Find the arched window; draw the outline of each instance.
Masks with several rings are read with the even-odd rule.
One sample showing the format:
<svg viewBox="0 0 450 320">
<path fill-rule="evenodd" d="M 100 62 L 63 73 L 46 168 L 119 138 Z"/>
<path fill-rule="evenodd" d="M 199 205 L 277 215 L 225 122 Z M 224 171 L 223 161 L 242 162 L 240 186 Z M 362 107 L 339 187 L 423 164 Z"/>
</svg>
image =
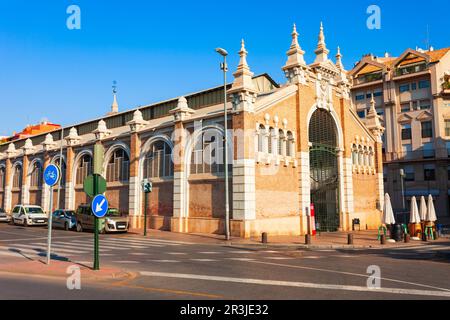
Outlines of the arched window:
<svg viewBox="0 0 450 320">
<path fill-rule="evenodd" d="M 76 173 L 76 184 L 79 185 L 84 183 L 84 179 L 93 172 L 93 167 L 92 158 L 91 156 L 87 154 L 82 157 L 79 162 L 78 165 Z"/>
<path fill-rule="evenodd" d="M 352 161 L 353 165 L 358 165 L 358 153 L 357 146 L 354 144 L 352 147 Z"/>
<path fill-rule="evenodd" d="M 276 133 L 274 128 L 270 128 L 269 131 L 270 137 L 269 135 L 268 152 L 270 154 L 275 154 L 275 149 L 277 145 L 276 140 Z"/>
<path fill-rule="evenodd" d="M 364 166 L 367 166 L 365 167 L 369 166 L 369 155 L 367 147 L 364 147 Z"/>
<path fill-rule="evenodd" d="M 295 144 L 294 137 L 291 131 L 288 131 L 287 134 L 286 152 L 286 155 L 290 157 L 295 157 Z"/>
<path fill-rule="evenodd" d="M 259 127 L 258 140 L 258 151 L 261 152 L 265 152 L 265 148 L 267 136 L 265 127 L 262 123 Z"/>
<path fill-rule="evenodd" d="M 129 157 L 125 150 L 121 148 L 117 148 L 111 156 L 108 163 L 106 173 L 106 178 L 107 182 L 120 182 L 124 183 L 129 181 Z"/>
<path fill-rule="evenodd" d="M 371 147 L 369 147 L 369 166 L 372 167 L 374 166 L 374 155 L 373 148 Z"/>
<path fill-rule="evenodd" d="M 191 174 L 202 174 L 206 173 L 215 174 L 224 172 L 224 140 L 222 134 L 216 130 L 206 130 L 198 139 L 193 149 L 191 157 Z M 232 167 L 232 161 L 229 160 L 229 171 Z M 229 152 L 229 158 L 231 158 L 231 152 Z"/>
<path fill-rule="evenodd" d="M 0 167 L 0 189 L 3 190 L 5 185 L 5 167 Z M 1 206 L 1 202 L 0 204 Z"/>
<path fill-rule="evenodd" d="M 33 164 L 33 165 L 30 178 L 30 186 L 33 187 L 41 187 L 42 185 L 42 177 L 43 175 L 42 166 L 41 162 L 37 161 Z"/>
<path fill-rule="evenodd" d="M 60 168 L 61 172 L 60 171 L 61 175 L 60 182 L 62 187 L 64 187 L 66 182 L 66 164 L 64 160 L 62 162 L 62 168 L 60 165 L 60 158 L 59 158 L 54 161 L 54 164 Z"/>
<path fill-rule="evenodd" d="M 285 152 L 287 151 L 286 144 L 286 138 L 284 134 L 283 130 L 280 129 L 279 131 L 278 138 L 278 154 L 284 156 L 289 156 L 289 153 Z"/>
<path fill-rule="evenodd" d="M 150 149 L 145 158 L 144 167 L 144 178 L 164 178 L 173 177 L 173 171 L 172 150 L 166 142 L 160 140 L 155 142 L 151 145 Z"/>
<path fill-rule="evenodd" d="M 17 165 L 14 167 L 13 176 L 13 186 L 11 186 L 15 189 L 21 188 L 22 182 L 22 167 L 21 165 Z"/>
<path fill-rule="evenodd" d="M 364 164 L 364 157 L 363 150 L 362 146 L 359 146 L 358 151 L 358 165 L 363 166 Z"/>
</svg>

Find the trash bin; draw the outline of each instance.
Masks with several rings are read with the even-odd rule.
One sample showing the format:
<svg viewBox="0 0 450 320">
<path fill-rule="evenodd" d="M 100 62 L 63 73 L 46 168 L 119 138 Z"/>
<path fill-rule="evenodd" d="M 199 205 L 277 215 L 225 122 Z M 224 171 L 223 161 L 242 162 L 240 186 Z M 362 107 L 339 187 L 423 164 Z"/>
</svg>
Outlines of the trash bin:
<svg viewBox="0 0 450 320">
<path fill-rule="evenodd" d="M 395 240 L 396 242 L 400 242 L 403 240 L 403 236 L 404 232 L 402 224 L 398 223 L 397 223 L 393 225 L 391 234 L 391 238 Z"/>
</svg>

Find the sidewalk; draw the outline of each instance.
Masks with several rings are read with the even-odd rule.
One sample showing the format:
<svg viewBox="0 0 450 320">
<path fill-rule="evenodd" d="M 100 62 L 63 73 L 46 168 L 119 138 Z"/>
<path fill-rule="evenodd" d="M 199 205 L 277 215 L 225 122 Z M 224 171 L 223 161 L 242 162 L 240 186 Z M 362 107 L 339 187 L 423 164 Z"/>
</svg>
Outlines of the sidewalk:
<svg viewBox="0 0 450 320">
<path fill-rule="evenodd" d="M 149 229 L 147 232 L 147 237 L 175 241 L 187 242 L 197 244 L 214 245 L 249 246 L 274 247 L 280 249 L 285 247 L 291 250 L 294 248 L 303 249 L 353 249 L 376 248 L 389 248 L 428 245 L 434 243 L 445 242 L 450 240 L 448 236 L 439 239 L 434 241 L 416 241 L 412 240 L 408 243 L 401 242 L 381 244 L 377 238 L 378 232 L 374 230 L 346 232 L 322 233 L 312 237 L 311 245 L 305 245 L 305 236 L 272 236 L 268 235 L 268 244 L 261 244 L 261 238 L 241 239 L 243 238 L 233 238 L 229 241 L 225 240 L 223 235 L 207 234 L 187 234 L 175 233 Z M 347 245 L 347 237 L 350 232 L 353 236 L 353 245 Z M 142 230 L 133 229 L 129 233 L 143 236 Z"/>
<path fill-rule="evenodd" d="M 45 264 L 43 259 L 39 260 L 31 260 L 20 262 L 14 262 L 6 261 L 0 262 L 0 274 L 13 276 L 22 275 L 55 279 L 66 279 L 74 272 L 70 270 L 70 267 L 78 267 L 83 281 L 121 280 L 131 276 L 132 275 L 120 269 L 108 267 L 102 267 L 101 270 L 97 271 L 92 270 L 91 266 L 81 264 L 72 262 L 52 260 L 50 265 Z"/>
</svg>

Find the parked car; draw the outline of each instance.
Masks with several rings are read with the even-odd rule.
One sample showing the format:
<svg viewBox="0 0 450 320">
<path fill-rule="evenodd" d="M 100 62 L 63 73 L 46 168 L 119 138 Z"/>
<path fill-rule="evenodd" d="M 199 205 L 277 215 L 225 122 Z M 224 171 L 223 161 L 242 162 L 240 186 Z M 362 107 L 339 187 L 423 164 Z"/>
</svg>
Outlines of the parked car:
<svg viewBox="0 0 450 320">
<path fill-rule="evenodd" d="M 44 212 L 42 208 L 38 206 L 28 205 L 18 205 L 14 207 L 12 214 L 12 221 L 14 225 L 19 224 L 25 226 L 33 226 L 38 225 L 43 226 L 47 225 L 48 221 L 48 216 Z"/>
<path fill-rule="evenodd" d="M 11 221 L 11 216 L 7 214 L 6 213 L 1 207 L 0 210 L 0 222 L 7 222 L 7 223 Z"/>
<path fill-rule="evenodd" d="M 109 208 L 108 212 L 104 218 L 99 219 L 99 232 L 104 233 L 127 232 L 129 227 L 128 217 L 121 215 L 118 209 L 113 208 Z M 78 207 L 76 214 L 76 229 L 79 233 L 85 230 L 95 230 L 95 217 L 92 212 L 90 204 L 83 204 Z"/>
<path fill-rule="evenodd" d="M 76 228 L 76 222 L 75 211 L 71 210 L 65 210 L 59 209 L 54 212 L 53 211 L 52 226 L 54 228 L 62 228 L 68 231 Z"/>
</svg>

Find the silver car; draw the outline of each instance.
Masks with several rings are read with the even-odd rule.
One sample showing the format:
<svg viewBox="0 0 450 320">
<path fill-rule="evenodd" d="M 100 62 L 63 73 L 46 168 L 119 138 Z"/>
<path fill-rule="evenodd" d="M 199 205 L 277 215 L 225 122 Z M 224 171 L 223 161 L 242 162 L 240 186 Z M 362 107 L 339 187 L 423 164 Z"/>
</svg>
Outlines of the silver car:
<svg viewBox="0 0 450 320">
<path fill-rule="evenodd" d="M 0 222 L 4 222 L 9 223 L 11 220 L 11 216 L 5 213 L 5 212 L 1 207 L 0 210 Z"/>
</svg>

